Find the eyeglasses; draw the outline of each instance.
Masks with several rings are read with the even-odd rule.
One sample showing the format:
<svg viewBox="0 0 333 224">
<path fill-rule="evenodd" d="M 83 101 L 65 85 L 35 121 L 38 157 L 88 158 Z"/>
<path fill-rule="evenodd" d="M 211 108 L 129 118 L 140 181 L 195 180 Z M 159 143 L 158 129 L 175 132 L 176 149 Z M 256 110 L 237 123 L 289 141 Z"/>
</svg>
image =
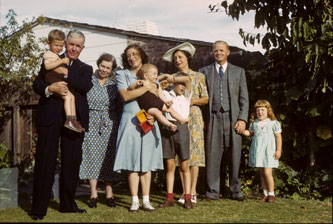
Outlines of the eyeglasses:
<svg viewBox="0 0 333 224">
<path fill-rule="evenodd" d="M 138 52 L 131 52 L 133 53 L 126 54 L 127 59 L 128 58 L 132 57 L 136 57 L 140 56 L 140 53 Z"/>
</svg>

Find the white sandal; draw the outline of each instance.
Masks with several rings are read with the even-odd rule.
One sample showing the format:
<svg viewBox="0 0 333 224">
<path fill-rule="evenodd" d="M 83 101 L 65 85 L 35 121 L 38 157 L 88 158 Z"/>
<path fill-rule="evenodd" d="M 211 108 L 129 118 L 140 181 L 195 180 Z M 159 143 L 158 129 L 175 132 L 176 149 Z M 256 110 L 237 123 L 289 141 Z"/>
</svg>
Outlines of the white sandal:
<svg viewBox="0 0 333 224">
<path fill-rule="evenodd" d="M 178 202 L 178 204 L 184 205 L 185 203 L 184 194 L 182 194 L 180 199 L 176 202 Z"/>
<path fill-rule="evenodd" d="M 195 204 L 197 203 L 197 196 L 195 195 L 191 195 L 191 202 Z"/>
</svg>

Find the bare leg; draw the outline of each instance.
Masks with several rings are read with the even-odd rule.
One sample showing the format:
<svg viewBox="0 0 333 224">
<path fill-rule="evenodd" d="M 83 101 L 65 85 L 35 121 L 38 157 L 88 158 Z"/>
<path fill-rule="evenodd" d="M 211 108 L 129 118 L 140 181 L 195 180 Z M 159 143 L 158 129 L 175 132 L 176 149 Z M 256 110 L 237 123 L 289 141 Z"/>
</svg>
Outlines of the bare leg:
<svg viewBox="0 0 333 224">
<path fill-rule="evenodd" d="M 264 175 L 265 177 L 265 181 L 268 192 L 274 192 L 274 179 L 272 173 L 272 168 L 263 168 Z"/>
<path fill-rule="evenodd" d="M 184 190 L 185 194 L 190 194 L 191 190 L 191 174 L 188 163 L 188 160 L 184 160 L 180 162 L 180 167 L 182 171 L 183 175 L 184 183 L 184 187 L 183 192 Z"/>
<path fill-rule="evenodd" d="M 173 107 L 167 108 L 165 104 L 162 109 L 163 112 L 169 112 L 173 118 L 174 118 L 180 122 L 182 124 L 183 124 L 189 121 L 189 119 L 188 118 L 184 118 L 177 112 L 172 108 Z"/>
<path fill-rule="evenodd" d="M 177 130 L 177 126 L 165 118 L 161 111 L 156 108 L 151 108 L 146 112 L 151 115 L 155 117 L 160 123 L 168 127 L 173 131 L 176 131 Z"/>
<path fill-rule="evenodd" d="M 89 180 L 90 186 L 90 193 L 91 191 L 90 196 L 90 198 L 96 198 L 98 197 L 97 186 L 97 180 Z"/>
<path fill-rule="evenodd" d="M 166 181 L 167 189 L 167 193 L 173 193 L 174 184 L 175 170 L 175 159 L 167 159 L 167 166 Z"/>
<path fill-rule="evenodd" d="M 179 169 L 179 173 L 182 186 L 183 192 L 183 194 L 185 194 L 185 190 L 183 189 L 185 189 L 184 182 L 184 174 L 181 169 L 180 167 Z"/>
<path fill-rule="evenodd" d="M 76 116 L 76 112 L 75 99 L 74 95 L 69 91 L 68 94 L 70 97 L 70 101 L 71 115 Z"/>
<path fill-rule="evenodd" d="M 138 172 L 129 172 L 128 177 L 129 186 L 130 190 L 131 196 L 138 196 L 138 192 L 139 182 L 139 176 Z"/>
<path fill-rule="evenodd" d="M 192 166 L 190 167 L 191 179 L 191 195 L 196 195 L 196 189 L 197 183 L 199 172 L 199 167 L 197 166 Z"/>
<path fill-rule="evenodd" d="M 140 173 L 139 177 L 140 176 L 141 187 L 142 191 L 142 195 L 149 195 L 150 193 L 151 177 L 151 171 L 148 171 L 150 172 Z"/>
<path fill-rule="evenodd" d="M 67 95 L 63 96 L 60 97 L 64 100 L 64 108 L 66 116 L 70 116 L 73 115 L 71 109 L 71 96 L 69 95 L 73 95 L 72 96 L 74 95 L 70 94 L 70 91 Z"/>
<path fill-rule="evenodd" d="M 110 182 L 106 182 L 105 184 L 106 198 L 113 198 L 113 193 L 112 186 Z"/>
<path fill-rule="evenodd" d="M 260 172 L 260 177 L 263 190 L 268 190 L 266 183 L 265 178 L 264 168 L 259 168 Z"/>
</svg>

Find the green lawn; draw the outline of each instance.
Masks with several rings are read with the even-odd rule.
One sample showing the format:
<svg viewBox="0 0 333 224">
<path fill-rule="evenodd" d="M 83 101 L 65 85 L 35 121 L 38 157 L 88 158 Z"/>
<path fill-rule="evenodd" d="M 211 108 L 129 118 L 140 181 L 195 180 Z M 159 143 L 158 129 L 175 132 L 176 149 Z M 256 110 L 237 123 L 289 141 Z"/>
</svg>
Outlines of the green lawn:
<svg viewBox="0 0 333 224">
<path fill-rule="evenodd" d="M 144 212 L 143 210 L 137 213 L 132 213 L 128 212 L 131 199 L 128 193 L 126 192 L 116 195 L 117 208 L 110 208 L 105 205 L 104 194 L 100 194 L 100 202 L 96 209 L 89 209 L 86 203 L 90 196 L 83 196 L 77 197 L 77 202 L 80 208 L 88 209 L 86 214 L 65 214 L 58 212 L 59 204 L 58 200 L 50 203 L 47 215 L 43 220 L 38 222 L 68 222 L 73 223 L 77 222 L 82 223 L 108 223 L 128 222 L 132 223 L 136 222 L 145 223 L 177 223 L 181 222 L 186 223 L 332 223 L 332 201 L 300 200 L 285 199 L 277 198 L 276 203 L 258 203 L 254 197 L 248 199 L 244 202 L 239 202 L 224 198 L 217 201 L 209 202 L 204 202 L 198 201 L 193 210 L 186 210 L 177 205 L 170 208 L 158 209 L 153 213 Z M 0 211 L 0 222 L 32 222 L 28 214 L 31 205 L 28 201 L 22 204 L 19 208 L 8 209 Z M 157 192 L 153 192 L 151 196 L 151 202 L 156 206 L 164 200 L 164 194 Z"/>
</svg>

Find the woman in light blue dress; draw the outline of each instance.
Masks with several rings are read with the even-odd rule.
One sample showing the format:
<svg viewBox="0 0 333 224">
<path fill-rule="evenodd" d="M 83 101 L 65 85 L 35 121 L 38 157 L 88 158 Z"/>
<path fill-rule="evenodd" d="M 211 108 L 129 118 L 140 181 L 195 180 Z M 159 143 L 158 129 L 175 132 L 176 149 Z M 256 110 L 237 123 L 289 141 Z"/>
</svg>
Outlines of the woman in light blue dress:
<svg viewBox="0 0 333 224">
<path fill-rule="evenodd" d="M 163 169 L 163 163 L 162 146 L 160 132 L 157 122 L 154 123 L 153 117 L 149 117 L 149 123 L 154 124 L 154 128 L 145 134 L 141 129 L 135 114 L 141 110 L 136 99 L 152 88 L 156 88 L 154 84 L 146 84 L 139 88 L 132 90 L 128 90 L 128 86 L 140 79 L 136 75 L 142 65 L 148 62 L 148 57 L 145 53 L 139 46 L 134 44 L 127 47 L 122 55 L 122 61 L 125 69 L 116 72 L 116 79 L 118 91 L 124 102 L 123 111 L 118 133 L 117 144 L 117 150 L 114 168 L 115 171 L 119 171 L 124 170 L 128 171 L 128 177 L 130 192 L 132 196 L 132 204 L 130 210 L 132 212 L 137 212 L 140 206 L 138 196 L 139 181 L 141 184 L 143 199 L 143 209 L 147 211 L 153 211 L 155 210 L 150 203 L 149 199 L 151 178 L 151 171 Z"/>
<path fill-rule="evenodd" d="M 269 102 L 265 100 L 258 100 L 254 106 L 255 114 L 251 114 L 250 125 L 249 130 L 246 130 L 242 133 L 246 136 L 253 136 L 250 149 L 249 160 L 249 167 L 259 167 L 261 180 L 264 196 L 259 200 L 262 202 L 275 202 L 274 187 L 274 179 L 272 173 L 272 168 L 278 168 L 278 160 L 281 156 L 282 148 L 282 137 L 281 133 L 282 131 L 280 123 L 276 119 L 271 106 Z"/>
<path fill-rule="evenodd" d="M 89 180 L 90 188 L 90 201 L 88 206 L 92 208 L 96 208 L 98 199 L 97 188 L 97 181 L 105 181 L 106 197 L 107 206 L 115 207 L 115 204 L 112 189 L 112 182 L 115 181 L 115 174 L 113 171 L 113 166 L 115 157 L 117 133 L 121 115 L 122 107 L 121 99 L 118 93 L 115 80 L 110 75 L 112 70 L 117 67 L 115 58 L 109 54 L 102 54 L 97 61 L 98 70 L 93 74 L 92 79 L 93 86 L 87 94 L 87 98 L 89 107 L 89 129 L 85 134 L 82 149 L 82 160 L 79 173 L 80 179 L 85 179 Z"/>
</svg>

